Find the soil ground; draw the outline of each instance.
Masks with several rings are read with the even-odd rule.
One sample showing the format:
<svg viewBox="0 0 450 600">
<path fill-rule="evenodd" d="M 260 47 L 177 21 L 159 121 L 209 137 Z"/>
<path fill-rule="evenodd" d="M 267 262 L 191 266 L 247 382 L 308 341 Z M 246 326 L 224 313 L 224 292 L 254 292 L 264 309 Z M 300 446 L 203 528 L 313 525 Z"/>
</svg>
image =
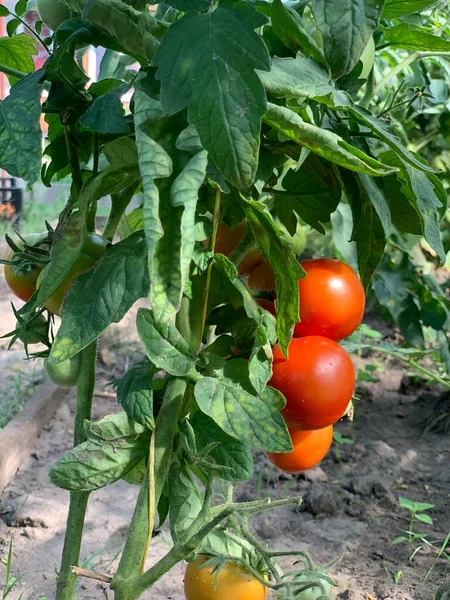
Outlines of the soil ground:
<svg viewBox="0 0 450 600">
<path fill-rule="evenodd" d="M 304 498 L 300 510 L 287 510 L 269 513 L 254 522 L 255 531 L 274 549 L 308 549 L 319 564 L 326 564 L 340 557 L 340 562 L 331 571 L 338 584 L 334 594 L 338 600 L 433 600 L 437 587 L 450 576 L 450 565 L 440 558 L 426 581 L 425 576 L 435 561 L 437 552 L 425 546 L 409 565 L 407 545 L 392 545 L 392 540 L 408 527 L 408 512 L 398 507 L 398 496 L 435 504 L 430 512 L 434 525 L 419 525 L 418 529 L 440 545 L 450 530 L 450 447 L 448 435 L 424 431 L 426 422 L 433 414 L 441 391 L 435 387 L 410 384 L 401 366 L 391 361 L 376 362 L 373 358 L 362 362 L 375 364 L 378 381 L 361 384 L 354 422 L 340 422 L 335 429 L 354 443 L 335 445 L 319 467 L 298 476 L 286 475 L 268 466 L 262 454 L 256 454 L 255 477 L 238 488 L 235 496 L 242 501 L 260 496 L 300 495 Z M 71 445 L 75 394 L 70 392 L 29 453 L 29 457 L 0 500 L 0 557 L 7 557 L 9 541 L 13 539 L 13 575 L 20 578 L 8 600 L 53 598 L 64 533 L 68 493 L 53 487 L 48 480 L 48 469 Z M 83 568 L 113 574 L 121 551 L 137 493 L 136 487 L 120 482 L 92 494 L 87 517 L 81 555 Z M 100 343 L 97 392 L 112 391 L 106 384 L 122 374 L 139 355 L 139 346 L 135 337 L 131 336 L 133 317 L 132 313 L 124 322 L 112 328 Z M 182 600 L 183 568 L 181 564 L 144 596 L 144 600 Z M 84 580 L 79 584 L 78 599 L 83 600 L 113 599 L 106 585 Z M 148 559 L 150 565 L 170 547 L 169 533 L 163 529 L 153 540 Z M 120 409 L 114 398 L 96 397 L 93 417 L 97 419 Z M 8 311 L 4 286 L 3 301 L 0 305 L 2 332 L 5 328 Z M 3 367 L 0 380 L 0 388 L 5 389 L 8 378 Z M 4 582 L 5 571 L 0 569 L 0 584 Z M 400 581 L 396 584 L 393 577 L 401 571 Z"/>
</svg>

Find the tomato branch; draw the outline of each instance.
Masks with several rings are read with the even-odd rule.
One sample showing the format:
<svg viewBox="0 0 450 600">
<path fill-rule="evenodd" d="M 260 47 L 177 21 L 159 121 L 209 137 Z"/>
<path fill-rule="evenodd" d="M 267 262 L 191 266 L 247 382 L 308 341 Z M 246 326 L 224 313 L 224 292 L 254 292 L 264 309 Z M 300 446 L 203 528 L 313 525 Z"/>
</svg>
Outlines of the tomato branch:
<svg viewBox="0 0 450 600">
<path fill-rule="evenodd" d="M 2 72 L 7 75 L 14 77 L 18 79 L 22 79 L 27 76 L 27 73 L 20 71 L 8 66 L 1 64 L 0 65 L 0 72 Z"/>
<path fill-rule="evenodd" d="M 72 572 L 75 576 L 79 577 L 83 577 L 95 580 L 106 583 L 111 583 L 113 579 L 109 576 L 97 573 L 87 570 L 83 569 L 73 566 L 72 568 Z"/>
</svg>

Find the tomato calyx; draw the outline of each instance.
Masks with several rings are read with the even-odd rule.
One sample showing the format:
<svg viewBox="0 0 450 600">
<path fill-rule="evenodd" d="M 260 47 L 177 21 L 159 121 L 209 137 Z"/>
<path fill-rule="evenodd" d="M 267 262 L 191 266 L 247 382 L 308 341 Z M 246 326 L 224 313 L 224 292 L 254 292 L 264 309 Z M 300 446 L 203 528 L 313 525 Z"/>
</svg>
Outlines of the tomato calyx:
<svg viewBox="0 0 450 600">
<path fill-rule="evenodd" d="M 28 350 L 28 345 L 42 344 L 50 348 L 51 345 L 49 340 L 50 328 L 50 320 L 46 319 L 43 314 L 43 310 L 34 310 L 30 312 L 22 312 L 16 309 L 11 301 L 12 310 L 16 319 L 16 328 L 12 331 L 2 336 L 0 339 L 12 337 L 7 350 L 9 350 L 17 340 L 23 342 L 27 358 L 41 357 L 43 353 L 30 354 Z"/>
<path fill-rule="evenodd" d="M 6 234 L 5 239 L 10 249 L 6 259 L 0 259 L 0 263 L 9 266 L 14 274 L 30 274 L 42 269 L 50 261 L 50 249 L 53 239 L 54 231 L 50 229 L 45 233 L 30 234 L 25 236 L 16 231 L 19 240 L 17 242 L 10 236 Z"/>
</svg>

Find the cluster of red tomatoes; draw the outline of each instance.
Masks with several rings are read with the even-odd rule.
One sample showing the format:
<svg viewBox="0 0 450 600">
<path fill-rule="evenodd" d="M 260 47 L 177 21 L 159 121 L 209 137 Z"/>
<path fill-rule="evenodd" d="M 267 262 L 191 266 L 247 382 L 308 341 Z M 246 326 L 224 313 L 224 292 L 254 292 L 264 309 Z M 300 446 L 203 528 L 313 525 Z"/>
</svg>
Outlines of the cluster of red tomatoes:
<svg viewBox="0 0 450 600">
<path fill-rule="evenodd" d="M 278 346 L 274 347 L 273 375 L 269 385 L 281 391 L 286 399 L 286 405 L 282 413 L 289 429 L 294 449 L 291 453 L 267 454 L 268 460 L 281 469 L 293 473 L 310 469 L 322 460 L 330 448 L 333 437 L 333 424 L 344 415 L 353 395 L 355 380 L 354 366 L 347 352 L 337 343 L 354 332 L 362 320 L 365 304 L 365 296 L 362 284 L 354 271 L 346 264 L 336 259 L 324 258 L 313 260 L 305 260 L 300 263 L 307 276 L 299 280 L 300 322 L 295 326 L 294 337 L 290 345 L 288 358 L 284 357 Z M 273 271 L 257 251 L 252 251 L 237 267 L 241 275 L 248 275 L 248 284 L 251 290 L 272 291 L 276 288 Z M 230 253 L 229 247 L 239 242 L 245 228 L 241 225 L 233 230 L 223 229 L 216 245 L 216 252 Z M 260 303 L 265 309 L 275 312 L 275 305 L 263 299 Z"/>
</svg>

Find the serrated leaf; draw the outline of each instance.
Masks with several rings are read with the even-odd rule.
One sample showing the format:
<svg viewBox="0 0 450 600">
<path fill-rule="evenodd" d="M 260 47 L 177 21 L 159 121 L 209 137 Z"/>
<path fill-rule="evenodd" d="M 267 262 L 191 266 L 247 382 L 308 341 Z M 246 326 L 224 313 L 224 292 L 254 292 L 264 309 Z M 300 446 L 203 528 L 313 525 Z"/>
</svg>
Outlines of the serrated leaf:
<svg viewBox="0 0 450 600">
<path fill-rule="evenodd" d="M 331 131 L 320 128 L 305 121 L 296 113 L 288 108 L 269 103 L 269 109 L 262 119 L 284 135 L 318 155 L 334 163 L 354 171 L 374 176 L 382 176 L 393 172 L 393 168 L 369 156 L 357 148 L 351 145 L 338 135 Z"/>
<path fill-rule="evenodd" d="M 275 209 L 281 221 L 287 226 L 293 211 L 304 221 L 321 233 L 325 233 L 322 223 L 328 223 L 331 215 L 337 207 L 340 201 L 342 193 L 340 185 L 330 163 L 310 154 L 299 170 L 289 170 L 282 181 L 282 190 L 274 190 Z"/>
<path fill-rule="evenodd" d="M 50 470 L 50 479 L 54 484 L 63 489 L 88 492 L 98 489 L 126 476 L 148 453 L 150 433 L 145 433 L 143 428 L 128 420 L 125 414 L 111 415 L 94 424 L 88 422 L 86 427 L 87 441 L 77 446 L 61 458 Z"/>
<path fill-rule="evenodd" d="M 79 122 L 82 126 L 93 132 L 112 134 L 126 134 L 130 132 L 130 129 L 125 118 L 121 98 L 129 89 L 129 85 L 122 85 L 104 95 L 97 97 L 85 113 L 80 117 Z"/>
<path fill-rule="evenodd" d="M 282 98 L 300 98 L 302 97 L 314 99 L 328 96 L 335 91 L 334 83 L 331 79 L 328 70 L 314 60 L 299 53 L 295 58 L 280 58 L 276 56 L 272 58 L 272 66 L 270 72 L 257 72 L 265 88 L 271 95 Z"/>
<path fill-rule="evenodd" d="M 264 89 L 254 70 L 269 70 L 270 59 L 262 38 L 253 30 L 265 23 L 266 19 L 247 4 L 236 0 L 223 0 L 213 12 L 205 14 L 189 13 L 170 27 L 153 62 L 158 67 L 157 76 L 161 83 L 161 94 L 164 113 L 171 115 L 188 106 L 188 120 L 197 130 L 203 146 L 211 156 L 225 178 L 240 189 L 247 189 L 251 184 L 256 172 L 260 139 L 261 117 L 267 107 Z"/>
<path fill-rule="evenodd" d="M 147 266 L 147 248 L 143 232 L 138 232 L 111 247 L 92 269 L 77 278 L 72 285 L 62 305 L 62 322 L 52 347 L 50 362 L 57 363 L 72 357 L 98 338 L 110 324 L 119 322 L 138 299 L 147 296 L 149 289 L 149 280 Z"/>
<path fill-rule="evenodd" d="M 143 359 L 131 367 L 123 377 L 113 383 L 116 389 L 118 401 L 122 406 L 129 417 L 141 425 L 149 429 L 154 429 L 155 425 L 155 421 L 153 411 L 153 390 L 152 383 L 155 370 L 153 366 L 147 359 Z"/>
<path fill-rule="evenodd" d="M 21 177 L 31 184 L 37 181 L 40 175 L 41 166 L 42 136 L 39 121 L 41 113 L 41 96 L 42 86 L 40 82 L 43 76 L 40 70 L 25 77 L 11 88 L 10 93 L 0 104 L 0 167 L 14 177 Z"/>
<path fill-rule="evenodd" d="M 199 410 L 190 421 L 195 432 L 197 448 L 199 452 L 212 442 L 220 442 L 217 446 L 210 451 L 209 455 L 215 462 L 217 467 L 222 466 L 226 468 L 222 471 L 218 468 L 214 471 L 215 476 L 227 480 L 247 480 L 253 476 L 253 458 L 249 447 L 244 443 L 225 433 L 221 428 L 217 426 L 213 420 Z"/>
<path fill-rule="evenodd" d="M 89 180 L 84 184 L 71 213 L 61 224 L 57 229 L 57 235 L 50 251 L 50 262 L 45 269 L 44 275 L 40 284 L 36 301 L 37 305 L 42 305 L 59 288 L 82 251 L 87 231 L 86 224 L 86 217 L 91 203 L 96 201 L 108 194 L 113 194 L 130 184 L 137 175 L 133 172 L 129 173 L 128 169 L 109 167 L 103 171 L 97 176 Z"/>
<path fill-rule="evenodd" d="M 323 52 L 319 47 L 316 42 L 308 33 L 304 26 L 300 15 L 292 8 L 281 0 L 274 0 L 271 9 L 271 17 L 273 32 L 283 43 L 286 47 L 296 52 L 300 51 L 307 57 L 311 56 L 316 61 L 326 65 Z"/>
<path fill-rule="evenodd" d="M 258 565 L 259 556 L 251 544 L 241 537 L 228 530 L 224 529 L 216 528 L 202 540 L 196 550 L 197 554 L 205 554 L 211 556 L 226 556 L 240 559 L 244 558 L 248 564 L 254 565 Z"/>
<path fill-rule="evenodd" d="M 119 0 L 97 0 L 93 2 L 86 0 L 66 0 L 66 4 L 73 10 L 80 14 L 119 44 L 128 54 L 132 56 L 142 64 L 149 64 L 159 45 L 159 40 L 155 37 L 158 27 L 158 22 L 147 12 L 141 12 Z"/>
<path fill-rule="evenodd" d="M 253 387 L 258 394 L 262 394 L 268 382 L 272 375 L 272 347 L 264 328 L 258 326 L 256 333 L 253 347 L 249 359 L 249 378 Z"/>
<path fill-rule="evenodd" d="M 22 33 L 10 38 L 0 38 L 0 63 L 6 66 L 25 73 L 29 73 L 33 72 L 35 68 L 34 61 L 32 57 L 38 53 L 36 41 L 30 36 L 24 33 Z M 8 75 L 10 85 L 14 85 L 17 80 L 14 76 Z"/>
<path fill-rule="evenodd" d="M 176 376 L 185 376 L 194 371 L 194 357 L 188 343 L 181 335 L 172 322 L 156 322 L 154 317 L 151 311 L 147 309 L 141 309 L 138 311 L 137 322 L 138 333 L 145 351 L 150 361 L 159 369 L 163 369 L 169 373 Z"/>
<path fill-rule="evenodd" d="M 402 23 L 384 31 L 384 39 L 388 42 L 390 46 L 402 48 L 417 51 L 425 51 L 450 52 L 450 41 L 440 36 L 432 34 L 426 29 L 407 23 Z"/>
<path fill-rule="evenodd" d="M 274 271 L 278 307 L 276 325 L 277 335 L 282 352 L 286 355 L 289 344 L 291 340 L 294 326 L 299 319 L 298 280 L 305 275 L 293 253 L 291 246 L 279 237 L 276 227 L 270 214 L 264 210 L 264 204 L 246 199 L 244 206 L 248 224 L 259 249 Z"/>
<path fill-rule="evenodd" d="M 261 396 L 256 396 L 248 378 L 248 362 L 242 359 L 227 361 L 224 371 L 224 377 L 219 379 L 204 376 L 194 387 L 195 397 L 200 409 L 211 418 L 229 435 L 258 448 L 273 452 L 286 452 L 292 450 L 290 439 L 284 420 L 279 411 L 284 407 L 285 401 L 280 392 L 268 387 Z"/>
<path fill-rule="evenodd" d="M 378 26 L 384 5 L 384 0 L 342 0 L 338 3 L 333 0 L 313 0 L 312 6 L 316 23 L 319 30 L 323 36 L 325 57 L 335 79 L 351 72 L 359 60 L 369 40 Z"/>
<path fill-rule="evenodd" d="M 352 210 L 353 220 L 353 224 L 352 239 L 356 244 L 359 274 L 365 290 L 367 290 L 372 278 L 382 259 L 386 243 L 386 237 L 382 223 L 372 202 L 365 189 L 354 176 L 347 173 L 342 172 L 342 177 L 345 184 L 346 194 Z"/>
<path fill-rule="evenodd" d="M 151 284 L 150 301 L 157 320 L 174 319 L 179 308 L 188 277 L 195 244 L 195 216 L 199 190 L 205 179 L 207 163 L 207 152 L 202 150 L 192 158 L 174 181 L 170 189 L 165 185 L 160 187 L 161 200 L 159 208 L 159 216 L 163 226 L 164 234 L 158 241 L 155 248 L 150 275 Z"/>
<path fill-rule="evenodd" d="M 175 465 L 169 473 L 170 487 L 170 508 L 169 512 L 170 518 L 170 524 L 172 539 L 176 542 L 183 534 L 193 522 L 198 515 L 202 507 L 202 501 L 200 492 L 192 477 L 186 468 L 181 468 Z"/>
<path fill-rule="evenodd" d="M 383 18 L 398 18 L 420 12 L 437 3 L 436 0 L 386 0 L 382 15 Z"/>
</svg>

